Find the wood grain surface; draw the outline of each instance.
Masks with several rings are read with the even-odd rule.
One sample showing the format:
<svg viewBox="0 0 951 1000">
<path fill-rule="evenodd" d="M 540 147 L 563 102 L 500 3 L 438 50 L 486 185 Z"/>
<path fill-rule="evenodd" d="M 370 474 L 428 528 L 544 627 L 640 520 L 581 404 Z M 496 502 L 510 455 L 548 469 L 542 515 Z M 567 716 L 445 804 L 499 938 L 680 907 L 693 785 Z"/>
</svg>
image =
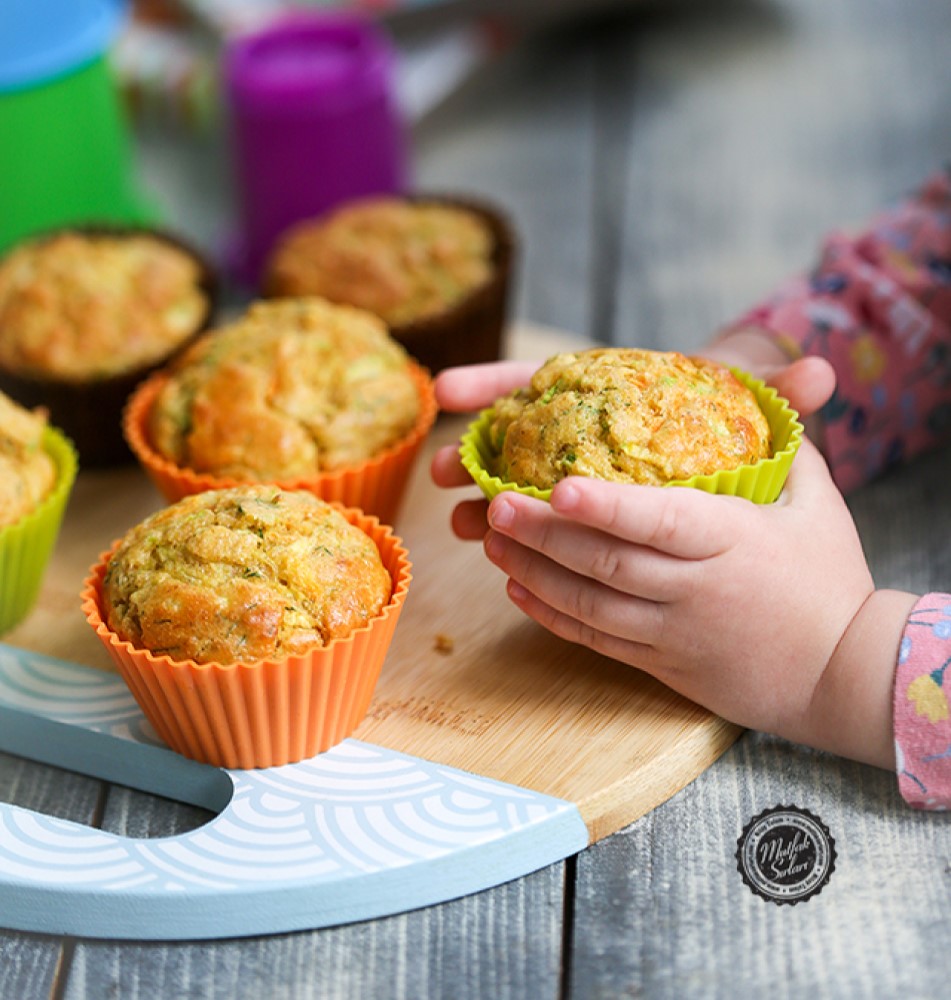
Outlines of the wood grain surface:
<svg viewBox="0 0 951 1000">
<path fill-rule="evenodd" d="M 467 417 L 443 415 L 417 464 L 397 525 L 414 561 L 414 581 L 367 718 L 353 736 L 376 744 L 571 801 L 579 807 L 592 842 L 618 830 L 663 801 L 694 778 L 736 739 L 739 730 L 636 670 L 559 639 L 526 618 L 505 598 L 503 577 L 485 558 L 480 545 L 461 542 L 450 533 L 449 518 L 458 491 L 438 491 L 428 476 L 429 460 L 436 447 L 457 441 Z M 163 502 L 138 466 L 109 472 L 81 473 L 37 606 L 27 620 L 5 638 L 8 643 L 109 670 L 112 664 L 76 606 L 84 575 L 98 554 L 127 529 Z M 521 325 L 509 332 L 510 354 L 541 358 L 564 346 L 584 346 L 566 334 Z"/>
</svg>

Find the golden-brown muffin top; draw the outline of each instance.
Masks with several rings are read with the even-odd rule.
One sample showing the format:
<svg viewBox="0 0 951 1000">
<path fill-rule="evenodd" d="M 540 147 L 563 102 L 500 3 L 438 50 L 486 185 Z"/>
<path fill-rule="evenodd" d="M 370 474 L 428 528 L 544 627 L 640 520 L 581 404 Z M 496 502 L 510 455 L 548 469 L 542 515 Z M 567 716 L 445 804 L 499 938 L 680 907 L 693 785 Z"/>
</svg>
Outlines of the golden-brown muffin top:
<svg viewBox="0 0 951 1000">
<path fill-rule="evenodd" d="M 201 285 L 203 274 L 201 264 L 182 248 L 145 233 L 107 235 L 67 232 L 21 244 L 0 261 L 0 366 L 19 375 L 69 381 L 86 381 L 109 377 L 161 362 L 200 328 L 209 310 L 208 294 Z"/>
<path fill-rule="evenodd" d="M 56 477 L 55 463 L 42 445 L 44 431 L 47 423 L 45 414 L 41 411 L 28 411 L 0 392 L 0 527 L 12 524 L 34 509 L 53 487 Z"/>
<path fill-rule="evenodd" d="M 437 314 L 452 306 L 491 277 L 494 240 L 490 229 L 475 212 L 443 202 L 412 201 L 391 197 L 373 197 L 348 204 L 319 219 L 300 223 L 287 232 L 273 252 L 266 282 L 271 295 L 315 295 L 370 310 L 393 328 Z"/>
<path fill-rule="evenodd" d="M 722 366 L 703 359 L 690 359 L 678 353 L 619 348 L 600 348 L 553 356 L 534 375 L 529 386 L 497 401 L 489 436 L 498 458 L 494 473 L 505 481 L 547 489 L 569 474 L 656 485 L 736 467 L 770 456 L 770 426 L 751 391 Z"/>
<path fill-rule="evenodd" d="M 264 301 L 253 305 L 239 321 L 203 336 L 180 357 L 151 409 L 149 432 L 153 447 L 171 461 L 194 470 L 251 481 L 289 481 L 369 459 L 406 435 L 415 424 L 421 404 L 405 351 L 389 335 L 384 324 L 370 313 L 313 298 Z"/>
<path fill-rule="evenodd" d="M 103 583 L 104 618 L 111 629 L 134 646 L 181 661 L 232 663 L 283 658 L 349 635 L 379 613 L 390 600 L 392 580 L 372 539 L 330 505 L 311 494 L 258 485 L 192 495 L 150 516 L 126 534 L 109 562 Z"/>
</svg>

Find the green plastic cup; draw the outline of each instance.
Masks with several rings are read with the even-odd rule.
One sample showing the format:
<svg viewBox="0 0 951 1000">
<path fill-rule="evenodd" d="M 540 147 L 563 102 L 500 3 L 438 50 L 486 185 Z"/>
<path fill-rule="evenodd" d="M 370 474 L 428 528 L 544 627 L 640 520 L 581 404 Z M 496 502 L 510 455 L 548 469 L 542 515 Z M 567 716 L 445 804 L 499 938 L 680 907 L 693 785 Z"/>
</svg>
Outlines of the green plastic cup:
<svg viewBox="0 0 951 1000">
<path fill-rule="evenodd" d="M 49 229 L 84 222 L 152 222 L 157 214 L 135 191 L 128 129 L 121 102 L 104 54 L 72 71 L 30 86 L 0 91 L 0 254 L 26 236 Z"/>
</svg>

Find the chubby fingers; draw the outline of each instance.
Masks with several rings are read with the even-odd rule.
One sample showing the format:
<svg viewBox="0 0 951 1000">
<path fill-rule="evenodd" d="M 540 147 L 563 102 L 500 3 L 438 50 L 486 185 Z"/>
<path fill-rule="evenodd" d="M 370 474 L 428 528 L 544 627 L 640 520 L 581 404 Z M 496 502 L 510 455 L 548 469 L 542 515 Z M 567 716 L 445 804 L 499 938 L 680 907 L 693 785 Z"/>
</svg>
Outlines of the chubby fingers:
<svg viewBox="0 0 951 1000">
<path fill-rule="evenodd" d="M 460 462 L 458 445 L 454 444 L 441 447 L 435 453 L 431 461 L 430 472 L 433 481 L 438 487 L 449 488 L 473 485 L 473 480 Z"/>
<path fill-rule="evenodd" d="M 576 593 L 584 582 L 596 581 L 616 592 L 653 601 L 671 601 L 682 595 L 692 561 L 663 553 L 560 515 L 549 504 L 526 497 L 501 494 L 489 507 L 489 524 L 493 530 L 486 539 L 486 550 L 490 559 L 529 589 L 564 610 L 579 615 L 585 614 L 577 595 L 571 600 L 557 599 L 555 591 L 563 595 L 569 586 Z M 550 580 L 538 575 L 553 566 L 563 568 L 576 578 L 559 575 L 548 594 Z M 532 554 L 543 556 L 543 560 L 535 561 Z"/>
<path fill-rule="evenodd" d="M 474 499 L 457 504 L 451 515 L 451 527 L 455 535 L 463 541 L 475 541 L 483 539 L 488 529 L 486 513 L 488 505 L 486 501 Z"/>
<path fill-rule="evenodd" d="M 509 580 L 507 587 L 508 596 L 523 612 L 558 637 L 586 647 L 618 661 L 630 664 L 656 674 L 661 667 L 661 656 L 655 648 L 637 641 L 623 638 L 596 628 L 589 624 L 557 610 L 544 602 L 513 580 Z"/>
<path fill-rule="evenodd" d="M 845 509 L 844 501 L 833 481 L 828 466 L 820 452 L 808 438 L 804 438 L 792 464 L 784 490 L 777 503 L 777 507 L 792 506 L 804 510 L 814 509 L 827 513 L 832 503 Z"/>
<path fill-rule="evenodd" d="M 819 357 L 805 357 L 785 366 L 764 373 L 764 377 L 776 388 L 780 395 L 787 399 L 803 418 L 808 417 L 817 412 L 830 398 L 835 388 L 836 382 L 835 371 L 829 362 Z"/>
<path fill-rule="evenodd" d="M 436 398 L 441 409 L 452 412 L 470 412 L 491 405 L 498 397 L 527 384 L 539 366 L 536 362 L 503 361 L 494 363 L 473 365 L 446 369 L 438 374 L 434 383 Z"/>
<path fill-rule="evenodd" d="M 607 482 L 575 476 L 566 478 L 556 485 L 551 496 L 551 509 L 563 517 L 598 530 L 612 537 L 683 559 L 702 560 L 719 554 L 731 546 L 749 517 L 756 517 L 754 504 L 732 497 L 711 495 L 691 488 L 645 486 Z"/>
<path fill-rule="evenodd" d="M 560 627 L 567 627 L 569 620 L 578 623 L 578 627 L 626 641 L 650 646 L 659 640 L 662 633 L 664 612 L 661 604 L 625 593 L 575 572 L 539 553 L 490 530 L 485 539 L 486 554 L 509 578 L 509 596 L 523 607 L 536 609 L 533 617 L 544 615 L 546 627 L 557 617 L 564 619 Z"/>
</svg>

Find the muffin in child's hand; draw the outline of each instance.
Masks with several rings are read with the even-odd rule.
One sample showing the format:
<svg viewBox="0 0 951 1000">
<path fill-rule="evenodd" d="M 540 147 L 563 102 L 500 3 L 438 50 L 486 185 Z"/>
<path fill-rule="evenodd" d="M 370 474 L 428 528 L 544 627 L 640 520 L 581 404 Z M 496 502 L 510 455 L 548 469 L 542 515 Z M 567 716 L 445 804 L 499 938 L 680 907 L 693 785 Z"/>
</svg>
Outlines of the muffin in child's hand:
<svg viewBox="0 0 951 1000">
<path fill-rule="evenodd" d="M 54 546 L 77 469 L 76 455 L 71 443 L 57 430 L 48 426 L 45 412 L 26 410 L 0 392 L 0 634 L 10 630 L 24 618 L 35 604 L 46 568 Z"/>
<path fill-rule="evenodd" d="M 763 383 L 704 359 L 690 359 L 678 353 L 621 348 L 600 348 L 552 357 L 535 373 L 529 386 L 499 400 L 470 429 L 461 448 L 463 462 L 488 496 L 509 487 L 546 498 L 554 484 L 569 475 L 652 485 L 691 485 L 713 492 L 725 492 L 768 503 L 777 496 L 803 431 L 794 412 Z"/>
<path fill-rule="evenodd" d="M 376 196 L 349 202 L 318 218 L 296 224 L 278 242 L 268 264 L 264 290 L 268 296 L 315 295 L 370 311 L 382 319 L 410 353 L 433 372 L 446 366 L 495 360 L 500 354 L 513 246 L 510 225 L 497 210 L 479 201 L 442 197 Z"/>
<path fill-rule="evenodd" d="M 44 406 L 54 424 L 64 430 L 75 442 L 85 465 L 109 464 L 131 459 L 121 432 L 121 411 L 130 392 L 148 373 L 165 362 L 208 323 L 213 306 L 214 278 L 196 253 L 175 238 L 147 230 L 108 228 L 58 232 L 36 237 L 15 247 L 0 262 L 0 387 L 25 406 Z"/>
<path fill-rule="evenodd" d="M 569 474 L 616 481 L 658 484 L 754 462 L 769 455 L 770 428 L 754 397 L 727 369 L 715 363 L 689 359 L 680 354 L 631 349 L 596 349 L 552 357 L 534 374 L 530 386 L 496 402 L 489 438 L 497 452 L 496 473 L 506 481 L 547 489 Z"/>
<path fill-rule="evenodd" d="M 192 758 L 227 767 L 279 766 L 321 752 L 349 735 L 365 716 L 411 580 L 408 553 L 391 529 L 359 511 L 329 504 L 310 494 L 253 483 L 242 487 L 191 495 L 147 518 L 128 532 L 92 569 L 83 589 L 83 610 L 151 724 L 170 747 Z"/>
</svg>

